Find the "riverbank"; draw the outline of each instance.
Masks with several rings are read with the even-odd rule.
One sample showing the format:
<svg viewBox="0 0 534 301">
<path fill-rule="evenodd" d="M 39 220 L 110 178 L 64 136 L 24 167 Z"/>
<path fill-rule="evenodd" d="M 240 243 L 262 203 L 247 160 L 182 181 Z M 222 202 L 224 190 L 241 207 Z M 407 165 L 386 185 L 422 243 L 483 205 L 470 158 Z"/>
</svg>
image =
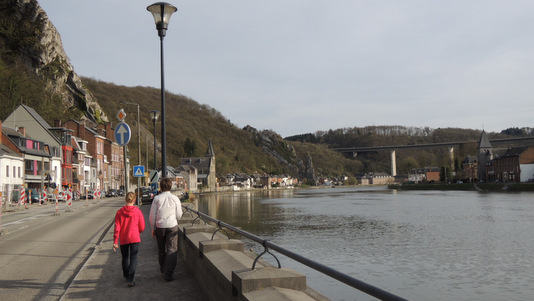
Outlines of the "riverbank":
<svg viewBox="0 0 534 301">
<path fill-rule="evenodd" d="M 420 184 L 392 184 L 387 187 L 391 189 L 402 190 L 447 190 L 470 191 L 504 192 L 534 191 L 534 183 L 424 183 Z"/>
</svg>

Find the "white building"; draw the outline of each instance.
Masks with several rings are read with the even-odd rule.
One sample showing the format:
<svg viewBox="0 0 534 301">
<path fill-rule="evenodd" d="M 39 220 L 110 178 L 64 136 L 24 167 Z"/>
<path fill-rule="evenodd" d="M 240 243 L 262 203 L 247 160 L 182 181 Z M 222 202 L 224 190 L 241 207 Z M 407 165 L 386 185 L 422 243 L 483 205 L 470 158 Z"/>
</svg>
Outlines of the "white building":
<svg viewBox="0 0 534 301">
<path fill-rule="evenodd" d="M 24 183 L 24 161 L 23 157 L 18 154 L 1 143 L 2 141 L 1 137 L 2 135 L 0 130 L 0 190 L 2 198 L 2 202 L 8 203 L 12 200 L 13 190 L 22 188 Z"/>
<path fill-rule="evenodd" d="M 51 179 L 50 184 L 54 183 L 56 187 L 60 187 L 62 183 L 62 163 L 63 161 L 61 149 L 62 144 L 58 137 L 50 132 L 51 126 L 32 108 L 25 105 L 20 105 L 4 120 L 3 125 L 14 129 L 18 131 L 19 128 L 23 128 L 25 133 L 30 137 L 43 143 L 47 146 L 50 157 L 48 167 L 45 173 L 50 174 L 52 178 Z"/>
</svg>

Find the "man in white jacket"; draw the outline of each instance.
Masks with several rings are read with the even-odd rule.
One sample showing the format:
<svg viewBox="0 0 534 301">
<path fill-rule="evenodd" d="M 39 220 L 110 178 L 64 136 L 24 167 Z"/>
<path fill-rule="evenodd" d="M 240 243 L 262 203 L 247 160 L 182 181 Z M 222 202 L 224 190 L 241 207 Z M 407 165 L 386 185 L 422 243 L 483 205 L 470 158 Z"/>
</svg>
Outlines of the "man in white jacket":
<svg viewBox="0 0 534 301">
<path fill-rule="evenodd" d="M 165 276 L 166 281 L 173 281 L 173 273 L 177 263 L 178 239 L 178 221 L 182 215 L 182 210 L 179 198 L 171 193 L 172 181 L 168 178 L 163 178 L 160 182 L 161 192 L 153 200 L 149 216 L 149 221 L 152 228 L 152 236 L 157 239 L 158 251 L 158 255 L 160 270 Z"/>
</svg>

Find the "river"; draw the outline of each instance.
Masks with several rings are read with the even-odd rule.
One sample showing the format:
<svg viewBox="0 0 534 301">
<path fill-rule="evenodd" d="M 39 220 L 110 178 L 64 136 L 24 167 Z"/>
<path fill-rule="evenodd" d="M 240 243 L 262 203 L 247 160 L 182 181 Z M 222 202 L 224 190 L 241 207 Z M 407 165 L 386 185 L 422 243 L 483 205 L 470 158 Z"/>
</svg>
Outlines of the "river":
<svg viewBox="0 0 534 301">
<path fill-rule="evenodd" d="M 380 187 L 351 187 L 343 188 L 309 189 L 227 193 L 201 196 L 198 200 L 200 211 L 266 239 L 284 248 L 402 297 L 412 300 L 531 300 L 534 293 L 534 193 L 488 193 L 457 191 L 398 191 Z M 292 268 L 306 275 L 309 286 L 333 300 L 375 300 L 374 298 L 279 254 L 272 252 L 280 259 L 282 266 Z M 237 236 L 246 243 L 246 247 L 262 253 L 264 247 Z M 272 256 L 267 254 L 263 257 L 271 262 Z"/>
</svg>

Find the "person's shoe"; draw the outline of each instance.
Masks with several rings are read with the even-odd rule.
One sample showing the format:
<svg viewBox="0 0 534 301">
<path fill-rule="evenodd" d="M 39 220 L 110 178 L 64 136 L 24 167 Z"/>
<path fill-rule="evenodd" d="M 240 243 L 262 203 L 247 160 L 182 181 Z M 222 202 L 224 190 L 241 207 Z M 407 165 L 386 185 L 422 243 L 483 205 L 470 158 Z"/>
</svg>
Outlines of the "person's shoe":
<svg viewBox="0 0 534 301">
<path fill-rule="evenodd" d="M 166 275 L 164 279 L 166 280 L 164 281 L 173 281 L 174 279 L 172 275 Z"/>
<path fill-rule="evenodd" d="M 129 282 L 128 282 L 127 286 L 128 284 L 128 287 L 132 287 L 136 286 L 136 283 L 133 281 Z"/>
</svg>

